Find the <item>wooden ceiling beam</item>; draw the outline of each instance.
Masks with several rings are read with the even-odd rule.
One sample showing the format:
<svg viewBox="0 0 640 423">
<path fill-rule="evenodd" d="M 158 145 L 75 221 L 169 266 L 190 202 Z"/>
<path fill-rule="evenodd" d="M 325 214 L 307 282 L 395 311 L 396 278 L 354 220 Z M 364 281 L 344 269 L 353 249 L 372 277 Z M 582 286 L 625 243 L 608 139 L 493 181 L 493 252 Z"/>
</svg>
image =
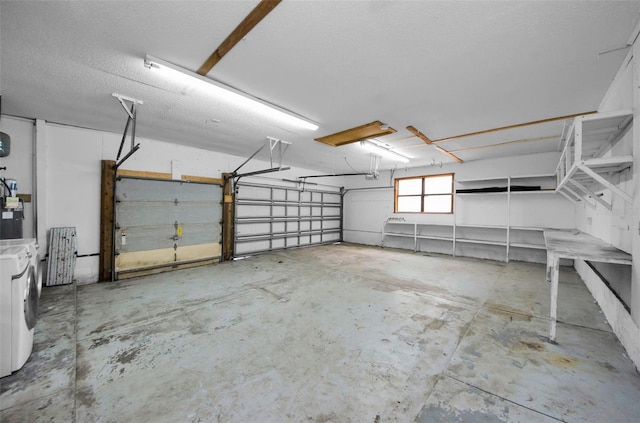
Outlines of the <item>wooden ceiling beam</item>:
<svg viewBox="0 0 640 423">
<path fill-rule="evenodd" d="M 209 73 L 214 66 L 241 40 L 268 14 L 283 0 L 261 0 L 260 2 L 231 33 L 198 69 L 197 73 L 203 76 Z"/>
<path fill-rule="evenodd" d="M 423 141 L 428 145 L 432 145 L 435 149 L 448 156 L 457 162 L 461 164 L 463 163 L 463 160 L 458 157 L 452 153 L 439 146 L 433 145 L 433 141 L 424 134 L 414 127 L 410 125 L 405 128 Z"/>
<path fill-rule="evenodd" d="M 532 138 L 522 139 L 504 142 L 491 144 L 472 147 L 460 148 L 461 149 L 450 150 L 450 152 L 455 153 L 483 149 L 492 148 L 521 143 L 536 141 L 540 141 L 554 139 L 559 139 L 561 135 L 560 134 L 556 135 Z"/>
<path fill-rule="evenodd" d="M 445 154 L 454 160 L 461 164 L 463 163 L 463 160 L 458 157 L 452 153 L 446 150 L 439 146 L 435 145 L 434 144 L 434 148 L 439 151 Z"/>
<path fill-rule="evenodd" d="M 408 130 L 412 133 L 417 137 L 424 141 L 425 143 L 429 145 L 433 143 L 427 136 L 423 134 L 413 126 L 410 125 L 405 128 Z"/>
<path fill-rule="evenodd" d="M 479 135 L 505 130 L 518 128 L 533 125 L 546 123 L 561 120 L 565 120 L 585 115 L 592 114 L 596 113 L 596 111 L 590 111 L 592 112 L 581 113 L 557 117 L 522 123 L 484 130 L 450 137 L 445 138 L 432 141 L 434 143 L 440 143 L 457 139 Z"/>
<path fill-rule="evenodd" d="M 377 120 L 357 127 L 352 128 L 336 133 L 314 139 L 317 141 L 335 147 L 345 145 L 369 138 L 377 137 L 396 133 L 395 129 L 384 125 L 381 121 Z"/>
</svg>

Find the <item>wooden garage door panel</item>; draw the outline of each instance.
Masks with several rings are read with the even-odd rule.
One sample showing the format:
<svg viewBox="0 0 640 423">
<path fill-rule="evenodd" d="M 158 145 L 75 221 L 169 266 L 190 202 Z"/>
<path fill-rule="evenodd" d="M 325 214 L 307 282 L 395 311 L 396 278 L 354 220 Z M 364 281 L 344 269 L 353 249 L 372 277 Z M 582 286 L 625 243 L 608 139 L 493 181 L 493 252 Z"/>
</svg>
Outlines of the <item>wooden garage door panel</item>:
<svg viewBox="0 0 640 423">
<path fill-rule="evenodd" d="M 178 264 L 182 262 L 187 262 L 209 258 L 213 259 L 218 258 L 221 254 L 221 247 L 219 243 L 213 243 L 190 246 L 179 247 L 176 249 L 170 248 L 120 253 L 116 258 L 116 267 L 121 271 L 138 270 L 163 265 L 167 263 L 173 263 Z"/>
</svg>

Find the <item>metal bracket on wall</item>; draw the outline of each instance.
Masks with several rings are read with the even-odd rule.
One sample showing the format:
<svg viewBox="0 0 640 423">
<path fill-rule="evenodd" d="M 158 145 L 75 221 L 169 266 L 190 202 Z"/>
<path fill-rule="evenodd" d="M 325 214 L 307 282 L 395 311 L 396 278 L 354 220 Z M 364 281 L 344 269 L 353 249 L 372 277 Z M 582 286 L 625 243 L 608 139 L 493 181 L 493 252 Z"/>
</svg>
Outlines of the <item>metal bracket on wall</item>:
<svg viewBox="0 0 640 423">
<path fill-rule="evenodd" d="M 135 144 L 136 116 L 136 107 L 138 104 L 143 105 L 142 101 L 115 93 L 111 95 L 118 99 L 128 116 L 116 159 L 116 163 L 115 167 L 116 169 L 140 148 L 140 144 Z M 125 140 L 130 127 L 131 125 L 131 144 L 130 151 L 120 160 Z M 130 106 L 126 104 L 130 102 Z"/>
<path fill-rule="evenodd" d="M 234 178 L 236 181 L 242 177 L 287 170 L 291 167 L 282 167 L 282 159 L 286 151 L 291 144 L 292 143 L 270 137 L 266 137 L 267 139 L 263 145 L 246 160 L 231 173 L 230 177 Z M 247 163 L 263 150 L 267 145 L 269 146 L 270 162 L 271 168 L 239 174 L 238 171 Z M 277 166 L 274 166 L 274 158 L 277 162 Z"/>
</svg>

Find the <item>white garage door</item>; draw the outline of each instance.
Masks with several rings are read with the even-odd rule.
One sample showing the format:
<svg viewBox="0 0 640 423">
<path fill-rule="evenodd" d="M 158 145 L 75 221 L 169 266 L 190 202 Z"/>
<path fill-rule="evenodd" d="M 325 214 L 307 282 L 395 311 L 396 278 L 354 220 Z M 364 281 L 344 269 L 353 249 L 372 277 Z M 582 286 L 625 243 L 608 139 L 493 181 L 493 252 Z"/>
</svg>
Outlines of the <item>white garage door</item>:
<svg viewBox="0 0 640 423">
<path fill-rule="evenodd" d="M 235 207 L 235 223 L 234 255 L 239 256 L 308 245 L 326 244 L 341 241 L 342 237 L 342 197 L 340 189 L 331 190 L 305 189 L 294 186 L 275 185 L 241 181 L 236 184 Z"/>
<path fill-rule="evenodd" d="M 116 279 L 150 270 L 175 267 L 202 262 L 219 260 L 221 255 L 222 188 L 219 184 L 173 180 L 164 180 L 119 176 L 116 182 L 116 206 L 115 210 L 116 230 L 115 240 L 116 258 L 115 263 Z"/>
</svg>

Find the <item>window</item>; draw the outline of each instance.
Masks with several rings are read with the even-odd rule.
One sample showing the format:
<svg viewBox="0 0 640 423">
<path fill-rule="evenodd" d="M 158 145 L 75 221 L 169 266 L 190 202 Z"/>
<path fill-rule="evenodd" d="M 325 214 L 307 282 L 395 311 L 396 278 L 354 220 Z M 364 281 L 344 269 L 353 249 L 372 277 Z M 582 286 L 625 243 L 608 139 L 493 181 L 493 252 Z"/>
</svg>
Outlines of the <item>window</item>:
<svg viewBox="0 0 640 423">
<path fill-rule="evenodd" d="M 453 213 L 453 178 L 454 174 L 442 174 L 436 175 L 395 179 L 395 203 L 394 212 L 399 213 Z"/>
</svg>

